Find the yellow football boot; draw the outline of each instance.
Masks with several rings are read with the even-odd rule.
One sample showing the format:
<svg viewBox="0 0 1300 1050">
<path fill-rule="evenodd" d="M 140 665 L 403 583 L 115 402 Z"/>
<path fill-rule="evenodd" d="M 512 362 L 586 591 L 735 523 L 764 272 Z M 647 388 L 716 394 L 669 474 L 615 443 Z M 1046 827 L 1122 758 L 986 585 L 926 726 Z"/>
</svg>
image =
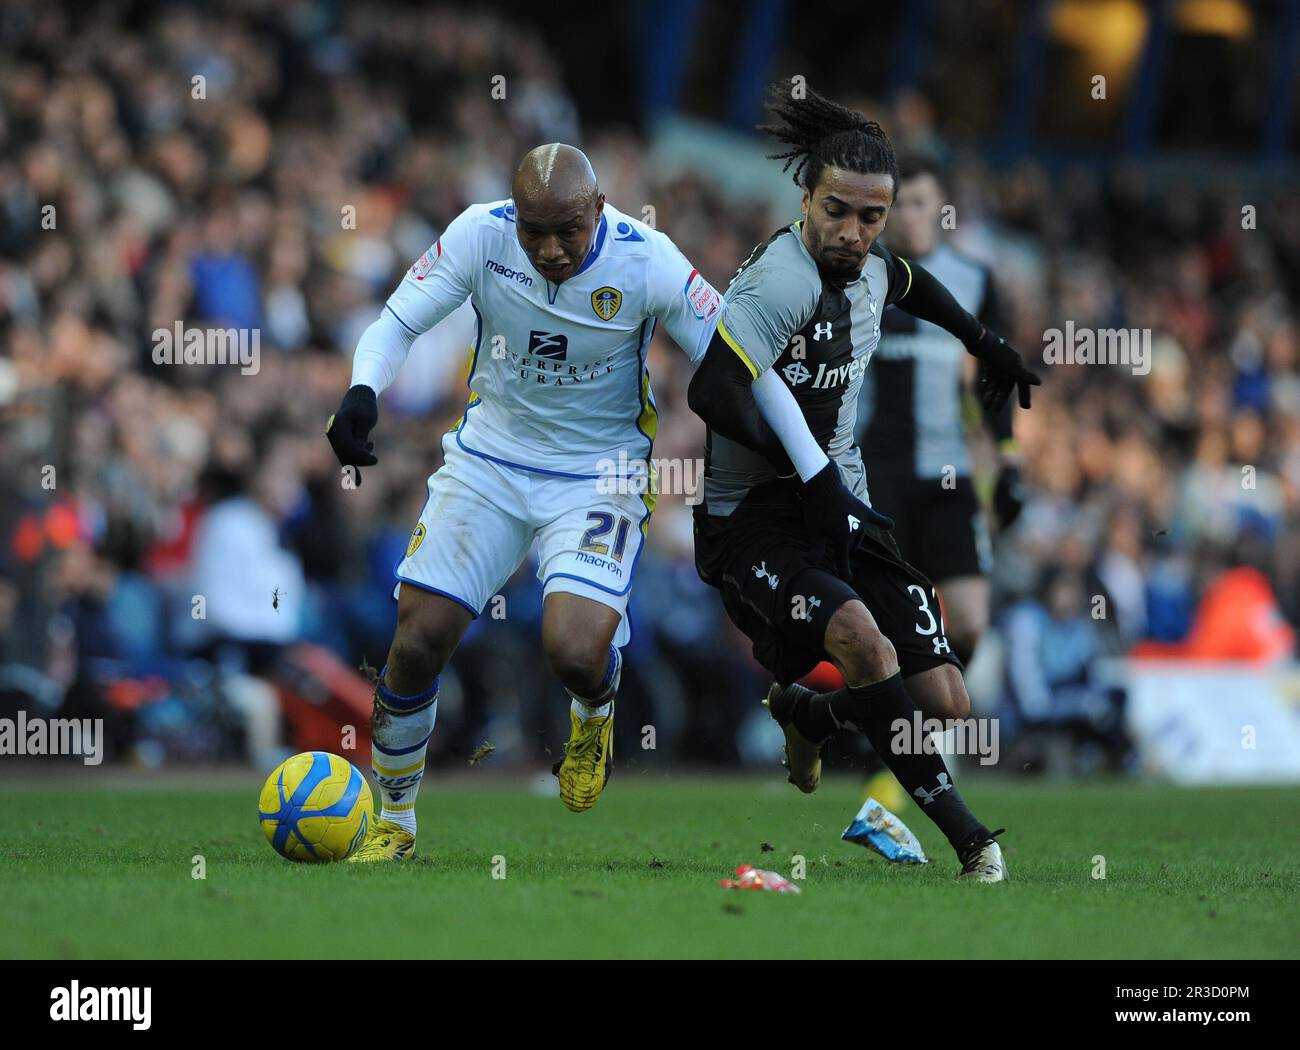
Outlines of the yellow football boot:
<svg viewBox="0 0 1300 1050">
<path fill-rule="evenodd" d="M 415 836 L 395 823 L 375 817 L 365 840 L 359 848 L 347 859 L 347 863 L 366 863 L 410 860 L 415 854 Z"/>
<path fill-rule="evenodd" d="M 566 807 L 575 812 L 583 812 L 595 805 L 611 774 L 613 745 L 612 736 L 614 714 L 612 706 L 609 715 L 581 719 L 570 709 L 571 735 L 565 746 L 565 755 L 562 761 L 555 764 L 552 771 L 559 778 L 560 796 Z"/>
<path fill-rule="evenodd" d="M 893 775 L 887 768 L 878 772 L 868 780 L 863 790 L 863 803 L 869 796 L 879 802 L 887 809 L 898 815 L 909 806 L 910 801 L 906 793 Z"/>
<path fill-rule="evenodd" d="M 822 751 L 825 741 L 813 742 L 804 737 L 794 725 L 794 710 L 799 700 L 806 696 L 815 695 L 814 691 L 797 684 L 782 687 L 774 682 L 766 698 L 762 701 L 775 721 L 780 725 L 785 735 L 784 762 L 789 774 L 788 779 L 803 793 L 813 793 L 818 788 L 822 769 Z"/>
</svg>

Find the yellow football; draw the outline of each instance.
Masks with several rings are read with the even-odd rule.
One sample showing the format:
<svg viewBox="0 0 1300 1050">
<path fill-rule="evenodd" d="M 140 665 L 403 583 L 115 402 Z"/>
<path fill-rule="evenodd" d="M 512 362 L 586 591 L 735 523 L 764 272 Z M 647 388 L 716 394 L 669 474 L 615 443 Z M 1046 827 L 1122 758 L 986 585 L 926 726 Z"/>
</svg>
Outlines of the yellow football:
<svg viewBox="0 0 1300 1050">
<path fill-rule="evenodd" d="M 321 863 L 344 860 L 363 842 L 373 818 L 372 794 L 366 779 L 351 763 L 339 756 L 325 752 L 304 752 L 291 757 L 270 773 L 262 789 L 259 800 L 259 818 L 262 830 L 271 846 L 284 857 L 294 862 Z"/>
</svg>

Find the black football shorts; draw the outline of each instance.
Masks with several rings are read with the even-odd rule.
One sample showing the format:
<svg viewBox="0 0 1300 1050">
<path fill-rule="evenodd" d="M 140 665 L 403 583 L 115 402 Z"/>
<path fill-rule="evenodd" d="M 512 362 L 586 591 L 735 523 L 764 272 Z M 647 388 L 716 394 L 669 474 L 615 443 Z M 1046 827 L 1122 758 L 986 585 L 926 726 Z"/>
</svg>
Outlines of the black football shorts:
<svg viewBox="0 0 1300 1050">
<path fill-rule="evenodd" d="M 860 598 L 895 649 L 905 678 L 945 663 L 962 666 L 949 645 L 935 588 L 926 576 L 903 560 L 890 533 L 871 526 L 851 560 L 852 582 L 838 578 L 833 556 L 821 540 L 809 538 L 797 500 L 792 497 L 784 507 L 772 506 L 770 490 L 757 507 L 748 500 L 727 517 L 709 515 L 702 504 L 695 509 L 695 550 L 697 570 L 704 581 L 719 589 L 729 618 L 752 642 L 754 656 L 782 685 L 799 679 L 826 658 L 823 641 L 832 614 L 847 601 Z"/>
<path fill-rule="evenodd" d="M 989 575 L 991 568 L 991 545 L 987 520 L 969 477 L 957 476 L 944 488 L 943 478 L 919 478 L 909 471 L 884 470 L 875 465 L 868 471 L 868 486 L 872 507 L 895 520 L 894 534 L 902 557 L 938 583 L 960 577 Z"/>
</svg>

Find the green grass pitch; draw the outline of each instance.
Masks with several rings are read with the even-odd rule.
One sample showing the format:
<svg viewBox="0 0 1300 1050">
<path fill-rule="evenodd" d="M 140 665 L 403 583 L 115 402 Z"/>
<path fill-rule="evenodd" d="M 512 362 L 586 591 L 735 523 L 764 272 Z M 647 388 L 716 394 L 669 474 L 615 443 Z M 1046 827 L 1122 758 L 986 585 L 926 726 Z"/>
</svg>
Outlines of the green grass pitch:
<svg viewBox="0 0 1300 1050">
<path fill-rule="evenodd" d="M 967 778 L 962 789 L 978 814 L 1009 829 L 1002 840 L 1013 882 L 995 887 L 955 883 L 952 852 L 914 805 L 901 813 L 931 854 L 930 866 L 894 866 L 839 837 L 861 799 L 859 780 L 831 777 L 809 798 L 772 776 L 616 775 L 598 807 L 583 816 L 484 770 L 481 786 L 430 777 L 420 795 L 421 853 L 412 863 L 390 866 L 296 866 L 275 855 L 258 830 L 255 783 L 239 788 L 6 785 L 0 875 L 6 898 L 0 953 L 5 957 L 540 957 L 1181 958 L 1294 957 L 1300 953 L 1300 806 L 1295 788 L 1188 789 L 1114 782 L 1068 784 Z M 789 873 L 792 854 L 808 858 L 801 896 L 722 890 L 717 883 L 743 861 Z M 205 857 L 206 879 L 192 878 L 194 855 Z M 1105 879 L 1093 878 L 1097 856 L 1105 858 Z M 496 857 L 504 857 L 505 878 L 492 877 Z"/>
</svg>

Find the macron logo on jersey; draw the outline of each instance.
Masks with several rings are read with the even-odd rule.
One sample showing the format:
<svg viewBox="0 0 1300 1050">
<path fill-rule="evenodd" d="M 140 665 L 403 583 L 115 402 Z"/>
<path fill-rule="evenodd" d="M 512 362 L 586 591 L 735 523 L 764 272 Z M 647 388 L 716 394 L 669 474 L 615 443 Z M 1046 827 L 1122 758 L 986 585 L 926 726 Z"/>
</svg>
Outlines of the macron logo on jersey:
<svg viewBox="0 0 1300 1050">
<path fill-rule="evenodd" d="M 533 278 L 523 271 L 512 269 L 490 259 L 485 262 L 485 268 L 504 278 L 515 281 L 524 287 L 531 287 L 533 283 Z"/>
</svg>

